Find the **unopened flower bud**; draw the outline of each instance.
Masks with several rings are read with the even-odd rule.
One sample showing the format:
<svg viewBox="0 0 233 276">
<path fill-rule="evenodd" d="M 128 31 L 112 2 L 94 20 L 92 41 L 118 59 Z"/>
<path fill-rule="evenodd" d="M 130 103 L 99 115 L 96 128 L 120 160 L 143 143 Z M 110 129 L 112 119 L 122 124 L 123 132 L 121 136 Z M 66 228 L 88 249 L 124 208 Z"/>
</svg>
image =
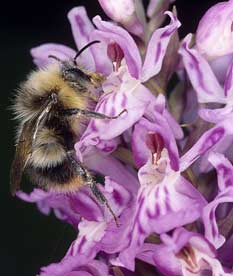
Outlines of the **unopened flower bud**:
<svg viewBox="0 0 233 276">
<path fill-rule="evenodd" d="M 228 1 L 219 3 L 211 7 L 205 14 L 200 21 L 197 29 L 196 36 L 196 42 L 197 48 L 201 54 L 202 54 L 208 59 L 212 59 L 229 54 L 233 52 L 233 0 Z"/>
<path fill-rule="evenodd" d="M 140 36 L 143 34 L 144 28 L 145 16 L 143 6 L 141 2 L 142 1 L 124 0 L 98 0 L 101 6 L 105 12 L 112 20 L 117 22 L 121 24 L 126 28 L 132 33 L 136 35 Z"/>
</svg>

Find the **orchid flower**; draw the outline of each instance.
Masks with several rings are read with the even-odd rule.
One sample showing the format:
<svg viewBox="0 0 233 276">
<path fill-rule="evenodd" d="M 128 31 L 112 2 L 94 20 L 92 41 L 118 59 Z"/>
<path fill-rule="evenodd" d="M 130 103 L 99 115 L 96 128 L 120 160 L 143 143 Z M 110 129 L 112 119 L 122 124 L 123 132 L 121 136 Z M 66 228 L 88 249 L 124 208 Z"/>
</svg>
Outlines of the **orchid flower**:
<svg viewBox="0 0 233 276">
<path fill-rule="evenodd" d="M 190 276 L 198 275 L 199 276 L 204 275 L 205 272 L 211 272 L 211 275 L 218 276 L 222 275 L 229 276 L 233 274 L 221 265 L 217 258 L 217 254 L 216 250 L 212 244 L 200 234 L 188 231 L 183 228 L 177 228 L 172 234 L 172 236 L 165 234 L 159 235 L 162 242 L 160 245 L 154 244 L 146 243 L 137 257 L 156 266 L 164 275 L 175 276 L 181 275 Z"/>
<path fill-rule="evenodd" d="M 108 115 L 114 118 L 101 120 L 93 119 L 89 121 L 76 141 L 74 149 L 77 157 L 90 172 L 101 177 L 96 184 L 107 200 L 107 204 L 101 204 L 85 185 L 74 193 L 61 194 L 36 188 L 29 194 L 22 191 L 17 191 L 17 196 L 24 201 L 37 204 L 38 209 L 47 216 L 52 210 L 56 217 L 72 225 L 77 232 L 77 236 L 60 262 L 42 267 L 39 276 L 100 276 L 116 276 L 139 275 L 137 270 L 141 263 L 148 263 L 159 273 L 166 276 L 188 276 L 201 275 L 228 276 L 233 275 L 231 251 L 233 243 L 231 215 L 233 211 L 229 203 L 233 201 L 233 166 L 229 157 L 221 154 L 233 145 L 233 74 L 231 25 L 232 21 L 232 0 L 215 5 L 205 14 L 198 27 L 196 35 L 196 45 L 192 47 L 190 33 L 183 39 L 179 47 L 180 63 L 178 59 L 179 36 L 177 31 L 181 24 L 174 8 L 172 12 L 167 10 L 173 1 L 165 0 L 150 0 L 145 9 L 141 0 L 113 1 L 99 0 L 100 5 L 112 21 L 105 21 L 98 15 L 90 20 L 84 7 L 75 7 L 68 14 L 76 47 L 80 49 L 92 41 L 99 39 L 100 43 L 93 44 L 78 57 L 77 64 L 88 71 L 99 74 L 103 77 L 103 83 L 95 90 L 96 106 L 90 107 L 96 112 Z M 61 44 L 47 43 L 31 49 L 34 63 L 41 69 L 57 60 L 48 58 L 52 55 L 62 61 L 74 59 L 77 51 Z M 190 119 L 200 117 L 195 125 L 182 131 L 184 114 L 183 105 Z M 217 170 L 217 177 L 205 170 L 201 173 L 200 168 L 211 164 Z M 218 58 L 221 58 L 222 66 L 221 77 L 216 73 Z M 181 90 L 171 89 L 175 76 L 179 76 L 175 84 Z M 211 128 L 199 124 L 200 118 L 207 123 L 212 123 Z M 219 39 L 214 47 L 210 46 L 223 32 L 223 40 Z M 179 104 L 179 116 L 175 117 L 172 111 L 176 110 Z M 211 191 L 212 197 L 204 193 L 208 186 Z M 170 19 L 169 24 L 162 24 L 167 15 Z M 207 106 L 195 112 L 203 103 Z M 117 218 L 117 224 L 111 212 L 110 208 Z M 194 135 L 195 127 L 199 136 Z M 200 167 L 199 160 L 203 163 Z"/>
</svg>

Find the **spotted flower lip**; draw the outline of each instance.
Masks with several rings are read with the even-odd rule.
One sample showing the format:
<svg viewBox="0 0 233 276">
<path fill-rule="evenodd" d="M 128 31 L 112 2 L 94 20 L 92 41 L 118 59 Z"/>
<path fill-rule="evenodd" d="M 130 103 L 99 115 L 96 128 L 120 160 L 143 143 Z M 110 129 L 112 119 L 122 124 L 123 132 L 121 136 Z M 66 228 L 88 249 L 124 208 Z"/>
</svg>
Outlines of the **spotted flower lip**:
<svg viewBox="0 0 233 276">
<path fill-rule="evenodd" d="M 233 10 L 232 12 L 233 4 L 233 0 L 218 3 L 210 8 L 204 15 L 200 21 L 197 29 L 196 36 L 196 45 L 199 52 L 203 55 L 209 59 L 213 59 L 222 56 L 232 53 L 233 42 L 232 33 L 232 28 Z M 218 38 L 221 37 L 221 39 Z"/>
</svg>

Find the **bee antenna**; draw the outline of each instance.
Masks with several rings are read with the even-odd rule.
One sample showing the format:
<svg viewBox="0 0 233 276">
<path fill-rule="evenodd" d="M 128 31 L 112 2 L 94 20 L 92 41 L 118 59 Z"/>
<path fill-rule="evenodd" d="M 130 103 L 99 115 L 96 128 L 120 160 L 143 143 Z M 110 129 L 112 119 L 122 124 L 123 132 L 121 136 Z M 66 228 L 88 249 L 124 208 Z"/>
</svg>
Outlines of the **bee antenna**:
<svg viewBox="0 0 233 276">
<path fill-rule="evenodd" d="M 74 58 L 74 62 L 76 65 L 76 59 L 80 56 L 83 51 L 84 51 L 92 45 L 96 43 L 100 43 L 101 42 L 97 40 L 93 40 L 95 41 L 92 41 L 86 45 L 78 51 Z"/>
<path fill-rule="evenodd" d="M 57 57 L 53 55 L 49 55 L 48 58 L 50 58 L 54 59 L 59 62 L 62 62 L 61 59 L 60 59 Z"/>
</svg>

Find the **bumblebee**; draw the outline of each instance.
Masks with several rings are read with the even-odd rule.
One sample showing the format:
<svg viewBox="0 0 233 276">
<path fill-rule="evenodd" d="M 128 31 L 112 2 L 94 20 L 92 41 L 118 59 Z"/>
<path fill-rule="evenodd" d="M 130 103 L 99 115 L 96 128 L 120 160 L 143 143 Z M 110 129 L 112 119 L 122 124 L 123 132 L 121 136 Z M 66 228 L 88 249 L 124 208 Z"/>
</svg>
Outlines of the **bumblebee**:
<svg viewBox="0 0 233 276">
<path fill-rule="evenodd" d="M 92 111 L 96 103 L 96 100 L 93 91 L 101 87 L 104 80 L 103 76 L 97 73 L 90 72 L 78 66 L 76 60 L 83 51 L 98 41 L 92 41 L 80 50 L 72 60 L 61 61 L 56 56 L 49 56 L 58 62 L 53 63 L 42 69 L 32 72 L 24 83 L 22 83 L 16 95 L 13 107 L 16 117 L 19 121 L 15 157 L 12 163 L 10 175 L 10 184 L 12 196 L 20 187 L 21 180 L 24 172 L 28 175 L 31 181 L 43 189 L 55 191 L 61 193 L 68 193 L 76 191 L 81 187 L 85 185 L 89 186 L 93 194 L 97 200 L 105 204 L 116 221 L 116 218 L 106 199 L 97 186 L 93 176 L 76 157 L 74 151 L 74 144 L 83 132 L 90 118 L 103 119 L 117 119 L 124 111 L 114 117 L 109 116 Z"/>
</svg>

